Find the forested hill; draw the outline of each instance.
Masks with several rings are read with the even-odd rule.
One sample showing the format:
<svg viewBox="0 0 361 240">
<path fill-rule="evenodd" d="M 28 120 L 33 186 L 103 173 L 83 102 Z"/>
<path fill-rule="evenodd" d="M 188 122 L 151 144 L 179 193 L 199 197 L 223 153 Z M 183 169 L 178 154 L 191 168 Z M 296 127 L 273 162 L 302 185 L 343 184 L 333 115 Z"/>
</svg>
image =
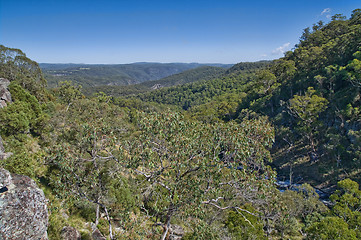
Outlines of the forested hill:
<svg viewBox="0 0 361 240">
<path fill-rule="evenodd" d="M 111 65 L 73 64 L 49 64 L 43 63 L 39 65 L 43 69 L 45 77 L 47 78 L 49 87 L 55 87 L 60 81 L 71 81 L 75 84 L 81 85 L 85 87 L 105 85 L 127 85 L 140 83 L 152 80 L 156 80 L 191 69 L 203 66 L 213 66 L 227 68 L 233 66 L 228 64 L 210 64 L 188 63 L 141 63 L 125 64 Z"/>
<path fill-rule="evenodd" d="M 273 61 L 269 61 L 263 60 L 264 61 L 252 62 L 241 62 L 236 64 L 230 68 L 226 71 L 227 74 L 234 73 L 242 71 L 247 71 L 256 69 L 260 69 L 265 67 L 271 64 L 272 62 Z"/>
<path fill-rule="evenodd" d="M 311 182 L 320 186 L 331 185 L 335 183 L 340 179 L 347 177 L 360 181 L 361 163 L 361 114 L 359 108 L 361 101 L 360 89 L 361 85 L 361 10 L 355 10 L 349 20 L 341 15 L 335 15 L 329 23 L 320 22 L 305 30 L 294 50 L 286 53 L 284 57 L 274 61 L 266 68 L 249 73 L 233 71 L 221 78 L 205 82 L 199 82 L 150 92 L 137 96 L 144 101 L 170 104 L 179 106 L 188 111 L 193 117 L 207 122 L 236 120 L 259 115 L 267 115 L 274 125 L 276 130 L 276 141 L 273 148 L 273 164 L 278 170 L 280 174 L 300 180 Z"/>
<path fill-rule="evenodd" d="M 98 92 L 103 92 L 108 95 L 117 97 L 122 96 L 133 95 L 142 93 L 166 87 L 169 87 L 189 83 L 203 80 L 207 80 L 214 79 L 223 75 L 226 71 L 226 69 L 219 67 L 203 66 L 193 69 L 189 70 L 163 78 L 159 80 L 148 81 L 138 84 L 123 86 L 107 86 L 107 85 L 91 87 L 83 87 L 82 92 L 87 95 L 91 95 Z"/>
<path fill-rule="evenodd" d="M 29 220 L 25 231 L 20 224 L 13 224 L 14 213 L 19 220 L 39 204 L 14 205 L 14 195 L 18 195 L 24 204 L 28 196 L 34 201 L 34 195 L 29 195 L 23 185 L 25 177 L 13 174 L 25 175 L 35 180 L 30 185 L 42 188 L 36 190 L 42 197 L 38 198 L 43 213 L 48 206 L 48 215 L 36 215 L 46 228 L 49 239 L 61 239 L 70 232 L 77 238 L 88 239 L 165 239 L 173 237 L 185 239 L 361 239 L 361 191 L 359 186 L 361 171 L 361 9 L 355 9 L 349 19 L 336 14 L 328 24 L 320 22 L 305 30 L 298 45 L 282 58 L 252 70 L 246 70 L 240 64 L 221 77 L 152 91 L 133 97 L 114 97 L 101 93 L 88 97 L 82 94 L 80 86 L 67 81 L 50 90 L 38 64 L 27 57 L 21 50 L 0 45 L 0 195 L 4 208 L 0 209 L 0 230 L 0 237 L 11 239 L 34 237 L 26 230 L 38 231 L 34 221 Z M 284 190 L 279 179 L 283 176 L 290 180 Z M 316 189 L 307 183 L 317 187 L 334 186 L 337 190 Z M 327 201 L 320 201 L 319 196 L 328 197 Z"/>
</svg>

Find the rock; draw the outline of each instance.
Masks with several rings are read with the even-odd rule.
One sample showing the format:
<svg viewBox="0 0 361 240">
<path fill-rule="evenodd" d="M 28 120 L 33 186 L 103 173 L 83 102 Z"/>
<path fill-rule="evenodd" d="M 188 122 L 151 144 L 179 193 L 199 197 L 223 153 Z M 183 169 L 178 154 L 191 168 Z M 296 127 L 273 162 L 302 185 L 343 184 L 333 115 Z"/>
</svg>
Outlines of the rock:
<svg viewBox="0 0 361 240">
<path fill-rule="evenodd" d="M 64 209 L 60 209 L 59 213 L 60 213 L 63 218 L 67 220 L 68 218 L 69 220 L 69 217 L 65 210 Z"/>
<path fill-rule="evenodd" d="M 92 232 L 92 236 L 93 240 L 106 240 L 106 239 L 99 230 L 94 223 L 91 224 Z"/>
<path fill-rule="evenodd" d="M 6 79 L 2 78 L 0 78 L 0 108 L 6 107 L 7 105 L 7 103 L 12 102 L 11 95 L 7 88 L 10 83 L 10 81 Z M 6 159 L 7 158 L 13 154 L 11 153 L 5 153 L 5 151 L 2 140 L 1 135 L 0 137 L 0 160 Z"/>
<path fill-rule="evenodd" d="M 35 182 L 31 179 L 29 177 L 15 174 L 11 174 L 6 170 L 0 168 L 0 239 L 5 240 L 21 240 L 25 239 L 30 240 L 47 240 L 47 228 L 48 222 L 47 201 L 42 190 L 38 188 Z"/>
<path fill-rule="evenodd" d="M 154 90 L 161 89 L 163 86 L 160 84 L 156 84 L 152 86 L 151 89 Z"/>
<path fill-rule="evenodd" d="M 4 148 L 1 136 L 0 137 L 0 154 L 3 154 L 5 152 L 5 148 Z"/>
<path fill-rule="evenodd" d="M 7 103 L 12 102 L 11 95 L 9 91 L 8 90 L 8 86 L 10 83 L 10 81 L 6 79 L 2 78 L 0 78 L 0 108 L 6 107 L 7 105 Z"/>
<path fill-rule="evenodd" d="M 12 183 L 12 178 L 10 172 L 7 171 L 7 170 L 0 168 L 0 189 L 2 189 L 6 187 L 9 187 Z M 1 194 L 0 196 L 2 196 Z"/>
<path fill-rule="evenodd" d="M 182 227 L 178 225 L 171 225 L 169 231 L 170 232 L 169 237 L 170 240 L 180 240 L 184 234 L 185 233 Z"/>
<path fill-rule="evenodd" d="M 75 228 L 68 226 L 67 226 L 63 228 L 61 232 L 61 239 L 64 240 L 81 240 L 81 236 L 80 232 L 75 229 Z"/>
<path fill-rule="evenodd" d="M 100 229 L 94 229 L 96 230 L 92 232 L 92 236 L 93 240 L 106 240 L 106 239 L 101 233 L 99 230 Z"/>
</svg>

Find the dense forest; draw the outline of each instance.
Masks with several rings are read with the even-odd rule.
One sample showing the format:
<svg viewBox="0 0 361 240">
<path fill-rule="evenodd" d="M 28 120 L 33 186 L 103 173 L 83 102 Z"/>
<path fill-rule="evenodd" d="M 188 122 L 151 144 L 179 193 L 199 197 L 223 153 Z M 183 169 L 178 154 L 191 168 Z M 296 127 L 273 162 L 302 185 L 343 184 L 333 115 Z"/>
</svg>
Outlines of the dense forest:
<svg viewBox="0 0 361 240">
<path fill-rule="evenodd" d="M 102 92 L 110 96 L 123 96 L 134 95 L 158 89 L 165 87 L 169 87 L 184 84 L 203 80 L 207 80 L 214 79 L 219 77 L 226 72 L 226 69 L 219 67 L 206 66 L 202 66 L 194 69 L 184 71 L 180 73 L 169 76 L 158 80 L 154 80 L 146 81 L 142 83 L 130 85 L 116 86 L 102 85 L 94 87 L 88 87 L 82 88 L 82 92 L 86 95 L 91 95 L 98 92 Z"/>
<path fill-rule="evenodd" d="M 185 84 L 146 91 L 125 96 L 100 92 L 90 96 L 85 96 L 80 85 L 65 81 L 52 88 L 48 88 L 47 81 L 37 63 L 28 58 L 21 50 L 0 46 L 0 78 L 8 79 L 12 102 L 0 109 L 0 132 L 6 151 L 14 153 L 0 161 L 0 166 L 14 173 L 29 176 L 42 188 L 48 201 L 49 217 L 48 235 L 50 239 L 59 239 L 63 226 L 72 226 L 80 232 L 82 239 L 92 239 L 92 225 L 109 239 L 361 239 L 361 191 L 359 187 L 361 167 L 361 117 L 360 113 L 361 61 L 361 9 L 355 9 L 349 19 L 341 15 L 334 15 L 329 23 L 320 22 L 304 30 L 299 43 L 282 58 L 270 62 L 240 63 L 217 76 L 206 78 L 200 77 Z M 287 189 L 279 189 L 282 176 L 288 179 Z M 320 189 L 329 199 L 320 199 Z"/>
<path fill-rule="evenodd" d="M 114 86 L 135 84 L 159 79 L 188 70 L 204 66 L 211 66 L 225 68 L 225 69 L 230 67 L 233 65 L 221 64 L 209 64 L 187 63 L 144 63 L 122 64 L 105 64 L 101 65 L 93 64 L 47 64 L 43 63 L 38 66 L 42 69 L 50 87 L 56 87 L 60 82 L 67 81 L 71 81 L 75 84 L 81 85 L 84 87 L 89 87 L 109 85 Z"/>
</svg>

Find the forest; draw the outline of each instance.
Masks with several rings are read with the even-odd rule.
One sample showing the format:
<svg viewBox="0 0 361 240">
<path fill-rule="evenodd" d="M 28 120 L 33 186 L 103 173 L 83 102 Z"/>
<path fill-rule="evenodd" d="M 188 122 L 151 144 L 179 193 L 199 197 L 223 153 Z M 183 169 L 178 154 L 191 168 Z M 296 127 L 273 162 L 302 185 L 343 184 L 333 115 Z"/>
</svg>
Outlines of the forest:
<svg viewBox="0 0 361 240">
<path fill-rule="evenodd" d="M 140 63 L 124 64 L 49 64 L 43 63 L 39 64 L 48 82 L 48 87 L 56 87 L 60 82 L 67 81 L 71 81 L 76 84 L 91 88 L 97 86 L 112 85 L 110 86 L 129 85 L 155 80 L 166 77 L 189 70 L 200 67 L 208 66 L 224 68 L 228 68 L 232 66 L 228 64 L 209 64 L 187 63 L 156 63 L 138 62 Z"/>
<path fill-rule="evenodd" d="M 106 239 L 348 239 L 361 239 L 361 110 L 361 9 L 355 9 L 349 19 L 339 14 L 334 15 L 329 23 L 319 22 L 305 29 L 298 44 L 278 60 L 253 63 L 239 63 L 227 70 L 210 67 L 191 70 L 180 77 L 176 75 L 145 85 L 111 90 L 112 86 L 99 86 L 94 89 L 66 80 L 50 86 L 38 63 L 30 59 L 20 50 L 0 45 L 0 77 L 11 81 L 8 87 L 12 101 L 0 110 L 0 134 L 6 151 L 13 154 L 0 161 L 0 167 L 16 174 L 30 176 L 43 191 L 48 201 L 49 222 L 47 232 L 49 239 L 61 239 L 61 231 L 66 225 L 75 228 L 81 235 L 81 239 L 94 239 L 91 226 L 95 226 Z M 288 183 L 285 189 L 280 189 L 280 180 Z M 155 84 L 163 85 L 160 89 L 152 88 Z M 324 193 L 326 199 L 320 199 L 320 192 Z"/>
</svg>

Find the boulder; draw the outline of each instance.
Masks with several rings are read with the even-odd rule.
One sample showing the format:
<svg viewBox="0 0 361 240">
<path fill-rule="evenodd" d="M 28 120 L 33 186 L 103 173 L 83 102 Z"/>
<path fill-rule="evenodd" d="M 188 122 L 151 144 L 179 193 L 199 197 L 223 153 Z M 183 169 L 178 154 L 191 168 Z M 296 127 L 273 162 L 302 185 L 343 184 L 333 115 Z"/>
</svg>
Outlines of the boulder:
<svg viewBox="0 0 361 240">
<path fill-rule="evenodd" d="M 169 239 L 172 240 L 178 240 L 182 239 L 182 238 L 185 233 L 182 227 L 178 225 L 171 225 L 169 231 Z"/>
<path fill-rule="evenodd" d="M 47 240 L 47 228 L 48 222 L 47 201 L 42 190 L 38 188 L 35 182 L 31 179 L 29 177 L 10 173 L 6 170 L 0 168 L 0 239 L 5 240 L 21 240 L 25 239 L 30 240 Z"/>
<path fill-rule="evenodd" d="M 12 102 L 11 95 L 9 91 L 8 90 L 8 86 L 10 83 L 10 81 L 6 79 L 2 78 L 0 78 L 0 108 L 6 107 L 7 105 L 7 103 Z"/>
<path fill-rule="evenodd" d="M 92 236 L 93 240 L 106 240 L 106 239 L 99 230 L 94 223 L 91 224 L 92 232 Z"/>
<path fill-rule="evenodd" d="M 64 240 L 81 240 L 81 234 L 75 228 L 68 226 L 67 226 L 63 228 L 61 232 L 61 239 Z"/>
</svg>

